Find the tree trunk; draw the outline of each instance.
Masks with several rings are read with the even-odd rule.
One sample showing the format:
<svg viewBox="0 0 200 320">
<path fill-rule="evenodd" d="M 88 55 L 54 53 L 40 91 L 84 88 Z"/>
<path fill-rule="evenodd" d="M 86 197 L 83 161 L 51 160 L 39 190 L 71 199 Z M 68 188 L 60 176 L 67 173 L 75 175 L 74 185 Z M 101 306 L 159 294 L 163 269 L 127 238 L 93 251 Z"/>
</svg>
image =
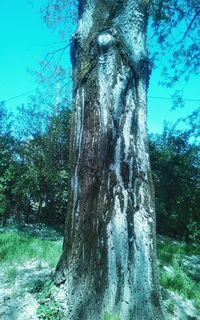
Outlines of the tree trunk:
<svg viewBox="0 0 200 320">
<path fill-rule="evenodd" d="M 57 268 L 56 281 L 65 283 L 66 297 L 68 306 L 66 320 L 93 320 L 102 319 L 105 313 L 118 314 L 121 320 L 133 319 L 137 320 L 152 319 L 164 319 L 161 311 L 156 259 L 155 222 L 153 191 L 149 161 L 146 127 L 146 99 L 149 75 L 149 66 L 146 48 L 146 39 L 148 15 L 148 0 L 126 0 L 122 1 L 106 0 L 79 0 L 79 19 L 78 28 L 72 40 L 72 61 L 74 69 L 74 85 L 73 120 L 71 143 L 71 178 L 69 211 L 67 218 L 63 253 Z"/>
</svg>

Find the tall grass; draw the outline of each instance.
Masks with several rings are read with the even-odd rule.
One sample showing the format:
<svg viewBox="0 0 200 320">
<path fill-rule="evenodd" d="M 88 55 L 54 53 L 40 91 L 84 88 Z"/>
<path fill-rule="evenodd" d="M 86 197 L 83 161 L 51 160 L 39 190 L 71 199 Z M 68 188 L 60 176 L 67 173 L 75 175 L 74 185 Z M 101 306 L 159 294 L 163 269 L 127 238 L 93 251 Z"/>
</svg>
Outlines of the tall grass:
<svg viewBox="0 0 200 320">
<path fill-rule="evenodd" d="M 0 265 L 5 265 L 22 264 L 30 260 L 37 260 L 41 262 L 46 262 L 51 268 L 55 267 L 61 254 L 62 248 L 62 240 L 52 241 L 34 237 L 27 234 L 22 233 L 14 231 L 7 231 L 0 234 Z"/>
<path fill-rule="evenodd" d="M 196 281 L 192 279 L 184 266 L 183 261 L 186 256 L 195 255 L 200 255 L 200 246 L 196 245 L 189 245 L 183 242 L 179 243 L 174 241 L 167 240 L 165 241 L 158 241 L 158 256 L 160 263 L 160 283 L 163 288 L 168 289 L 194 301 L 195 304 L 200 312 L 200 284 Z M 163 267 L 164 266 L 170 267 L 167 272 Z"/>
<path fill-rule="evenodd" d="M 157 242 L 158 256 L 159 259 L 164 263 L 171 263 L 173 258 L 183 257 L 185 255 L 200 255 L 200 245 L 194 244 L 187 244 L 184 242 L 173 241 L 173 239 L 165 239 L 161 241 L 160 240 Z"/>
</svg>

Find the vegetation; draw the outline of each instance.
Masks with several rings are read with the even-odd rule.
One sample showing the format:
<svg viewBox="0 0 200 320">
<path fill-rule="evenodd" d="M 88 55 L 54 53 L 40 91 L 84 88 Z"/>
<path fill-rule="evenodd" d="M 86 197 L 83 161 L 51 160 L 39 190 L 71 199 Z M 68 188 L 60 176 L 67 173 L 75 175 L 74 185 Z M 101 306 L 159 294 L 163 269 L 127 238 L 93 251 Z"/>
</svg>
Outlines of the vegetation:
<svg viewBox="0 0 200 320">
<path fill-rule="evenodd" d="M 0 215 L 1 223 L 5 224 L 6 220 L 11 217 L 18 223 L 44 222 L 47 224 L 59 225 L 64 223 L 67 201 L 68 171 L 68 148 L 70 121 L 70 109 L 61 109 L 59 114 L 51 113 L 39 112 L 40 107 L 38 101 L 38 105 L 33 105 L 26 108 L 21 108 L 19 112 L 18 132 L 14 124 L 11 129 L 2 127 L 0 134 L 0 198 Z M 4 106 L 0 122 L 5 123 L 9 123 L 10 119 Z M 26 119 L 25 124 L 23 119 Z"/>
<path fill-rule="evenodd" d="M 38 296 L 38 300 L 40 304 L 37 310 L 37 315 L 39 319 L 48 320 L 59 320 L 63 319 L 64 313 L 62 306 L 57 302 L 53 294 L 56 289 L 55 288 L 52 282 L 46 281 L 48 282 L 44 283 L 42 287 L 36 288 L 36 292 Z"/>
<path fill-rule="evenodd" d="M 49 267 L 54 268 L 56 265 L 61 253 L 62 245 L 62 240 L 47 240 L 43 238 L 37 238 L 27 233 L 14 230 L 6 231 L 0 234 L 0 267 L 6 266 L 7 270 L 5 274 L 7 281 L 14 282 L 18 276 L 18 267 L 33 260 L 37 261 L 38 267 L 39 270 L 43 268 L 43 262 L 47 263 Z M 160 273 L 160 280 L 161 286 L 165 289 L 172 291 L 193 301 L 200 312 L 200 286 L 198 282 L 194 280 L 189 271 L 190 267 L 186 268 L 184 262 L 187 257 L 194 256 L 200 256 L 200 246 L 196 244 L 190 244 L 162 237 L 157 242 Z M 64 310 L 55 299 L 56 286 L 54 286 L 52 281 L 45 278 L 33 283 L 31 287 L 26 289 L 30 292 L 36 294 L 39 305 L 37 312 L 39 319 L 52 320 L 62 319 Z M 118 316 L 106 314 L 103 320 L 119 320 Z"/>
<path fill-rule="evenodd" d="M 60 307 L 53 299 L 53 302 L 51 297 L 51 300 L 49 298 L 42 300 L 42 301 L 40 305 L 37 310 L 37 314 L 39 319 L 50 320 L 59 320 L 63 319 L 64 313 L 64 312 Z"/>
<path fill-rule="evenodd" d="M 14 128 L 11 115 L 9 115 L 5 106 L 1 104 L 0 113 L 0 214 L 1 223 L 5 224 L 10 218 L 19 224 L 40 222 L 53 225 L 64 225 L 65 215 L 67 210 L 68 188 L 68 166 L 70 118 L 70 109 L 62 109 L 57 113 L 47 114 L 38 110 L 39 106 L 34 105 L 34 109 L 24 107 L 20 109 L 20 116 L 18 129 Z M 165 126 L 161 135 L 150 135 L 150 155 L 156 198 L 157 224 L 158 233 L 183 238 L 189 241 L 200 241 L 200 217 L 198 211 L 200 200 L 200 175 L 199 146 L 197 121 L 199 116 L 199 111 L 186 119 L 187 125 L 185 130 L 178 130 L 176 126 Z M 26 137 L 22 133 L 26 131 Z M 25 123 L 21 119 L 26 119 Z"/>
<path fill-rule="evenodd" d="M 200 246 L 194 245 L 189 245 L 183 242 L 182 243 L 173 241 L 172 239 L 166 240 L 158 241 L 158 256 L 160 263 L 160 282 L 162 287 L 169 290 L 177 293 L 193 301 L 200 312 L 200 287 L 199 282 L 194 280 L 190 275 L 187 268 L 184 264 L 184 259 L 189 256 L 194 254 L 200 256 Z M 163 268 L 164 266 L 168 268 L 168 270 L 166 273 L 166 269 Z"/>
<path fill-rule="evenodd" d="M 116 315 L 112 316 L 108 314 L 105 314 L 104 319 L 105 320 L 119 320 L 119 317 Z"/>
<path fill-rule="evenodd" d="M 200 147 L 198 141 L 194 139 L 195 129 L 190 128 L 183 130 L 179 130 L 174 127 L 170 128 L 165 126 L 162 135 L 151 136 L 150 143 L 150 151 L 152 170 L 155 188 L 156 200 L 157 222 L 157 228 L 159 233 L 194 241 L 200 241 L 200 218 L 199 214 L 200 192 L 200 187 L 199 183 L 200 179 Z"/>
<path fill-rule="evenodd" d="M 0 234 L 0 266 L 6 266 L 10 265 L 14 266 L 9 270 L 7 274 L 8 278 L 14 278 L 16 276 L 16 272 L 15 265 L 20 265 L 25 263 L 31 260 L 38 260 L 38 268 L 39 266 L 39 262 L 46 262 L 51 268 L 55 268 L 61 253 L 62 244 L 62 240 L 52 241 L 48 240 L 34 237 L 28 234 L 23 233 L 14 231 L 6 231 L 1 233 Z"/>
</svg>

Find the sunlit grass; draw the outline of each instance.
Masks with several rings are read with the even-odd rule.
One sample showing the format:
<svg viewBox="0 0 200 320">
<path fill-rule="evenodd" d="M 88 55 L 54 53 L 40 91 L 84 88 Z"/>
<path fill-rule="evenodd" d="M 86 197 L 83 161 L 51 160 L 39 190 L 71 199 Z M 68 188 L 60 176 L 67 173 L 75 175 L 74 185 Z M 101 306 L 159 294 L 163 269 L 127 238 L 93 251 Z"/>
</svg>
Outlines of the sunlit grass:
<svg viewBox="0 0 200 320">
<path fill-rule="evenodd" d="M 112 316 L 107 313 L 106 313 L 104 317 L 104 320 L 120 320 L 119 316 L 117 315 L 112 315 Z"/>
<path fill-rule="evenodd" d="M 171 240 L 165 239 L 167 240 L 158 241 L 157 245 L 158 251 L 158 258 L 164 263 L 171 263 L 171 262 L 175 255 L 176 257 L 186 255 L 200 255 L 200 245 L 192 244 L 187 244 L 184 242 L 179 242 Z"/>
<path fill-rule="evenodd" d="M 17 264 L 22 264 L 30 260 L 36 260 L 40 262 L 44 262 L 48 263 L 49 267 L 54 268 L 58 261 L 61 254 L 62 248 L 62 240 L 52 241 L 34 237 L 24 233 L 7 231 L 0 234 L 0 264 L 3 265 L 9 265 L 9 266 Z"/>
<path fill-rule="evenodd" d="M 196 281 L 191 278 L 186 272 L 183 264 L 183 260 L 185 256 L 194 255 L 200 255 L 200 246 L 196 245 L 189 245 L 182 242 L 182 243 L 167 240 L 165 241 L 158 241 L 158 256 L 160 263 L 160 282 L 162 287 L 170 290 L 189 299 L 193 300 L 197 308 L 200 310 L 200 284 Z M 163 265 L 164 266 L 170 267 L 169 272 L 163 269 Z"/>
</svg>

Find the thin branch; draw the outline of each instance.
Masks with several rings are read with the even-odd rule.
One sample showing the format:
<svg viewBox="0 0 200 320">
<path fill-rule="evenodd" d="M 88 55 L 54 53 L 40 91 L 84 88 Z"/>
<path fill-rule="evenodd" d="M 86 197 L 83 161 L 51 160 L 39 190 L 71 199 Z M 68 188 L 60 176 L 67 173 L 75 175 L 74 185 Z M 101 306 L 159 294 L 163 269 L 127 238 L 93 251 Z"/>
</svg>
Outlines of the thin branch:
<svg viewBox="0 0 200 320">
<path fill-rule="evenodd" d="M 184 34 L 183 39 L 182 37 L 182 42 L 184 40 L 191 28 L 194 22 L 200 13 L 200 9 L 199 11 L 197 11 L 190 23 L 185 33 Z"/>
<path fill-rule="evenodd" d="M 60 51 L 64 50 L 70 46 L 71 42 L 69 42 L 65 47 L 61 48 L 58 49 L 47 53 L 45 56 L 46 58 L 48 55 L 52 55 Z"/>
</svg>

